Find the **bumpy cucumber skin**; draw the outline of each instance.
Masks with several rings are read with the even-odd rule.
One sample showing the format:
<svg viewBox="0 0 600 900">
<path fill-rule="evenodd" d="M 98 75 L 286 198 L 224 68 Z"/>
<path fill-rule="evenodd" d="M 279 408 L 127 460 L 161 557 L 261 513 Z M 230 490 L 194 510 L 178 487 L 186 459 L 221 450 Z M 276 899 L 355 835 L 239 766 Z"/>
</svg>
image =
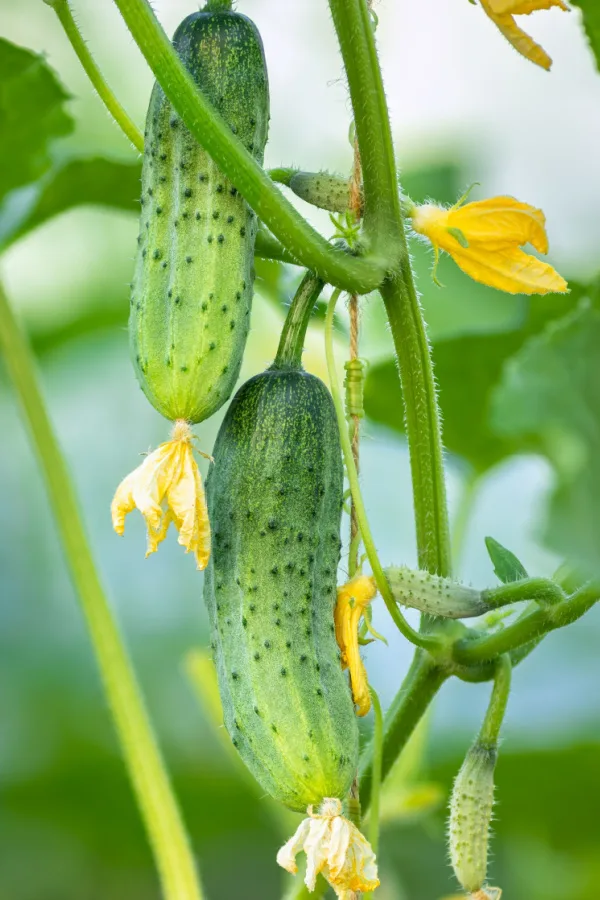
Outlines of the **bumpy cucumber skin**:
<svg viewBox="0 0 600 900">
<path fill-rule="evenodd" d="M 339 433 L 331 397 L 321 380 L 299 370 L 269 370 L 244 384 L 233 400 L 219 432 L 207 483 L 207 497 L 214 538 L 212 558 L 205 574 L 204 595 L 212 624 L 214 652 L 226 727 L 243 760 L 265 790 L 291 808 L 301 811 L 327 797 L 345 797 L 357 769 L 358 731 L 348 684 L 340 666 L 333 619 L 339 558 L 343 476 Z"/>
<path fill-rule="evenodd" d="M 298 171 L 291 177 L 289 186 L 296 195 L 313 205 L 337 213 L 344 213 L 349 209 L 350 201 L 349 183 L 347 179 L 325 172 L 313 173 Z"/>
<path fill-rule="evenodd" d="M 249 326 L 254 274 L 253 255 L 257 224 L 254 213 L 181 122 L 158 84 L 154 86 L 147 117 L 143 168 L 140 229 L 130 311 L 130 346 L 137 377 L 151 404 L 167 418 L 199 422 L 212 414 L 230 397 L 238 377 Z M 257 160 L 262 163 L 268 128 L 269 98 L 266 68 L 261 39 L 253 23 L 243 15 L 226 12 L 198 12 L 184 19 L 174 35 L 173 44 L 194 79 Z"/>
<path fill-rule="evenodd" d="M 474 893 L 481 889 L 486 879 L 489 836 L 494 800 L 494 773 L 497 756 L 497 747 L 476 742 L 469 750 L 454 783 L 451 801 L 449 827 L 449 844 L 451 860 L 458 881 L 465 890 Z"/>
</svg>

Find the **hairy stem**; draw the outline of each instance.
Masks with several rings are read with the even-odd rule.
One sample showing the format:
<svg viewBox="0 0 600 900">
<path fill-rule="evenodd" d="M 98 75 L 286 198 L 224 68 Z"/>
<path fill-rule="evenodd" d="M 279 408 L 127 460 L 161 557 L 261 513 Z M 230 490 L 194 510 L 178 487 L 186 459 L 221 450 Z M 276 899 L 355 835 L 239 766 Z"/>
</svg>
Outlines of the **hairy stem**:
<svg viewBox="0 0 600 900">
<path fill-rule="evenodd" d="M 369 839 L 374 852 L 378 853 L 379 841 L 380 795 L 382 776 L 384 729 L 382 707 L 378 696 L 374 689 L 370 687 L 371 697 L 374 715 L 374 724 L 372 741 L 373 745 L 370 816 Z"/>
<path fill-rule="evenodd" d="M 538 642 L 541 637 L 550 631 L 571 624 L 587 612 L 600 599 L 600 587 L 596 584 L 590 584 L 582 587 L 569 598 L 554 604 L 535 608 L 523 615 L 512 624 L 500 631 L 480 637 L 470 636 L 453 644 L 453 659 L 460 664 L 471 665 L 490 660 L 503 654 L 508 653 L 532 642 Z M 525 656 L 521 654 L 515 658 L 520 661 Z"/>
<path fill-rule="evenodd" d="M 64 552 L 86 621 L 128 772 L 154 854 L 166 900 L 201 900 L 202 894 L 189 841 L 132 666 L 105 596 L 85 533 L 73 486 L 43 401 L 31 352 L 13 314 L 4 292 L 0 286 L 0 345 L 24 414 L 41 468 Z"/>
<path fill-rule="evenodd" d="M 380 284 L 391 261 L 382 257 L 353 257 L 334 247 L 312 228 L 286 199 L 198 88 L 177 55 L 147 0 L 114 0 L 141 51 L 168 98 L 189 130 L 240 192 L 273 234 L 298 261 L 326 281 L 351 291 L 368 292 Z"/>
<path fill-rule="evenodd" d="M 406 418 L 406 429 L 410 454 L 419 567 L 448 578 L 451 573 L 451 549 L 446 494 L 441 427 L 431 355 L 424 322 L 408 259 L 403 274 L 386 282 L 381 289 L 389 320 L 399 364 Z"/>
<path fill-rule="evenodd" d="M 293 299 L 284 323 L 273 368 L 301 368 L 302 356 L 307 329 L 312 312 L 324 285 L 323 281 L 312 273 L 307 272 L 301 282 Z"/>
<path fill-rule="evenodd" d="M 403 635 L 416 646 L 436 651 L 440 646 L 439 636 L 421 634 L 413 629 L 399 610 L 390 588 L 379 559 L 366 514 L 355 464 L 336 372 L 333 348 L 333 321 L 336 304 L 341 291 L 335 290 L 329 302 L 325 324 L 325 346 L 330 388 L 336 412 L 343 454 L 354 507 L 356 512 L 360 532 L 378 589 L 394 622 Z"/>
<path fill-rule="evenodd" d="M 427 653 L 417 650 L 410 668 L 384 719 L 384 728 L 383 749 L 381 763 L 381 781 L 386 778 L 413 731 L 449 674 L 441 667 L 436 666 Z M 373 767 L 375 756 L 375 746 L 373 738 L 363 752 L 360 764 L 360 790 L 363 814 L 368 810 L 372 799 L 373 781 Z"/>
<path fill-rule="evenodd" d="M 511 686 L 512 667 L 509 655 L 503 655 L 497 660 L 492 692 L 484 720 L 481 727 L 478 740 L 484 746 L 496 747 L 498 743 L 499 735 L 506 709 Z"/>
<path fill-rule="evenodd" d="M 141 131 L 129 116 L 114 94 L 104 78 L 79 30 L 71 10 L 68 0 L 44 0 L 45 3 L 53 8 L 83 68 L 109 113 L 128 139 L 141 154 L 144 148 L 144 138 Z"/>
<path fill-rule="evenodd" d="M 350 92 L 363 176 L 364 206 L 363 218 L 365 234 L 369 248 L 391 260 L 395 269 L 403 250 L 402 220 L 396 174 L 393 143 L 386 101 L 374 37 L 373 22 L 366 0 L 329 0 L 330 9 L 340 45 Z"/>
</svg>

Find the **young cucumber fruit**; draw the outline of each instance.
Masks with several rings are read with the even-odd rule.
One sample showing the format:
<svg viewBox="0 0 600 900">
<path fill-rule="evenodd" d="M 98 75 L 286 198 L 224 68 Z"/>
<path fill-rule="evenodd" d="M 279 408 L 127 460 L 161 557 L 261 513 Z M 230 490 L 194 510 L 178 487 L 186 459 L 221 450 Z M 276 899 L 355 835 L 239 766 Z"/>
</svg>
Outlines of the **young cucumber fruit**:
<svg viewBox="0 0 600 900">
<path fill-rule="evenodd" d="M 142 388 L 153 406 L 169 420 L 184 419 L 193 423 L 209 417 L 229 398 L 238 376 L 249 326 L 254 271 L 252 266 L 257 219 L 233 185 L 225 177 L 185 127 L 158 84 L 154 85 L 147 116 L 143 167 L 140 230 L 130 309 L 130 338 L 133 361 Z M 172 42 L 192 77 L 254 157 L 262 163 L 269 118 L 268 82 L 262 43 L 255 25 L 245 16 L 224 10 L 191 14 L 179 25 Z"/>
<path fill-rule="evenodd" d="M 340 525 L 343 491 L 343 474 L 339 433 L 332 400 L 321 380 L 299 369 L 273 369 L 246 382 L 235 396 L 218 434 L 207 484 L 207 501 L 214 534 L 213 554 L 205 576 L 204 594 L 211 620 L 214 652 L 226 727 L 243 760 L 264 789 L 291 808 L 300 811 L 329 797 L 344 798 L 357 768 L 358 732 L 350 691 L 340 663 L 333 618 L 340 547 Z"/>
</svg>

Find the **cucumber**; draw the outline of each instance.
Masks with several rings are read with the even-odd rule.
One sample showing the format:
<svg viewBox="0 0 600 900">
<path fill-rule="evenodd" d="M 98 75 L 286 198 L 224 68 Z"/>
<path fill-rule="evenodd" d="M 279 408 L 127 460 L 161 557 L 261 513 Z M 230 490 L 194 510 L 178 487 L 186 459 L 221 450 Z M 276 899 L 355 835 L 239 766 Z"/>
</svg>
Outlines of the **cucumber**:
<svg viewBox="0 0 600 900">
<path fill-rule="evenodd" d="M 232 394 L 239 372 L 249 326 L 254 274 L 253 257 L 257 224 L 255 214 L 185 127 L 158 84 L 154 85 L 147 116 L 138 248 L 130 305 L 130 346 L 136 374 L 149 401 L 164 417 L 196 423 L 213 414 Z M 173 44 L 195 81 L 261 165 L 268 131 L 269 97 L 266 67 L 261 39 L 255 25 L 243 15 L 225 10 L 188 15 L 175 32 Z"/>
<path fill-rule="evenodd" d="M 303 810 L 327 797 L 345 797 L 357 769 L 358 731 L 349 686 L 341 668 L 333 620 L 340 547 L 343 476 L 340 440 L 333 402 L 323 382 L 296 367 L 272 368 L 245 383 L 235 396 L 219 431 L 207 482 L 207 501 L 213 529 L 213 555 L 205 574 L 204 593 L 211 621 L 214 652 L 226 727 L 243 760 L 265 790 L 294 810 Z"/>
<path fill-rule="evenodd" d="M 494 802 L 494 773 L 497 756 L 497 746 L 476 741 L 467 754 L 453 786 L 448 833 L 451 862 L 458 881 L 467 892 L 474 893 L 482 889 L 487 875 L 487 867 L 489 834 Z"/>
</svg>

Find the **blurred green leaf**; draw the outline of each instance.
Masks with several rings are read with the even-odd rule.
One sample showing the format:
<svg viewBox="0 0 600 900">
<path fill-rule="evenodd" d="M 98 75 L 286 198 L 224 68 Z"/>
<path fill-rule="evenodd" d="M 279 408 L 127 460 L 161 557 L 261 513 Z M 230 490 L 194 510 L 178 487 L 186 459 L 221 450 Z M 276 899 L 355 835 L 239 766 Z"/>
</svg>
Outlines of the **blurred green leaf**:
<svg viewBox="0 0 600 900">
<path fill-rule="evenodd" d="M 502 545 L 492 537 L 489 536 L 485 538 L 485 544 L 489 555 L 494 567 L 494 571 L 499 580 L 505 584 L 528 577 L 528 574 L 523 565 L 513 553 Z"/>
<path fill-rule="evenodd" d="M 101 157 L 84 157 L 64 161 L 58 164 L 38 182 L 10 197 L 0 212 L 0 249 L 4 248 L 53 217 L 75 207 L 85 205 L 99 205 L 136 213 L 139 209 L 141 166 L 139 162 L 128 163 Z"/>
<path fill-rule="evenodd" d="M 585 31 L 598 68 L 600 71 L 600 5 L 597 0 L 571 0 L 572 5 L 581 9 Z"/>
<path fill-rule="evenodd" d="M 0 39 L 0 199 L 14 189 L 39 179 L 51 165 L 49 146 L 54 139 L 69 134 L 73 127 L 73 121 L 63 108 L 68 95 L 53 72 L 42 57 L 30 51 L 15 45 L 4 39 Z"/>
<path fill-rule="evenodd" d="M 522 448 L 539 452 L 547 457 L 556 472 L 557 484 L 551 501 L 546 536 L 548 545 L 594 575 L 600 574 L 600 311 L 585 300 L 577 311 L 548 326 L 544 332 L 527 342 L 507 367 L 493 399 L 492 414 L 494 426 L 500 434 L 518 442 Z"/>
<path fill-rule="evenodd" d="M 587 289 L 572 284 L 571 295 L 554 295 L 521 299 L 521 325 L 513 330 L 489 334 L 469 334 L 438 341 L 432 346 L 444 431 L 444 444 L 447 449 L 470 463 L 476 473 L 481 474 L 522 447 L 520 440 L 514 434 L 498 435 L 489 424 L 489 409 L 492 390 L 499 381 L 506 361 L 515 354 L 530 336 L 539 332 L 545 323 L 563 315 Z M 375 365 L 368 371 L 365 390 L 365 409 L 370 419 L 404 434 L 404 415 L 402 397 L 395 361 L 391 359 Z"/>
</svg>

